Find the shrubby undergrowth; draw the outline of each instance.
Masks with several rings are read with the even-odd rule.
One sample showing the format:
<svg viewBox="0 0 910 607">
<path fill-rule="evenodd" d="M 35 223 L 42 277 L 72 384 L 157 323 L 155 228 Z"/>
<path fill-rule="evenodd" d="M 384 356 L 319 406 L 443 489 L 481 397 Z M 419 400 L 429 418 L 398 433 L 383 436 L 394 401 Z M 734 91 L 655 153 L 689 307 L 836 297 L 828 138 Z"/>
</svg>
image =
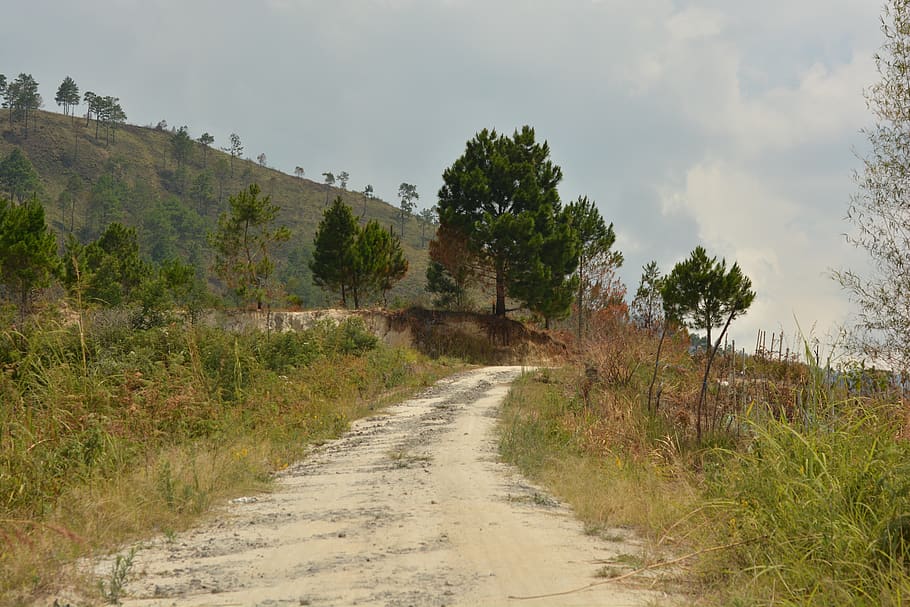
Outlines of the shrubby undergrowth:
<svg viewBox="0 0 910 607">
<path fill-rule="evenodd" d="M 167 531 L 181 527 L 219 498 L 263 487 L 271 472 L 299 458 L 310 444 L 332 437 L 346 429 L 350 420 L 369 412 L 380 396 L 397 387 L 425 385 L 434 379 L 439 369 L 410 352 L 382 347 L 358 319 L 322 324 L 302 333 L 272 334 L 256 333 L 234 334 L 217 329 L 174 322 L 144 330 L 134 330 L 128 312 L 104 311 L 80 321 L 37 319 L 19 329 L 0 333 L 0 595 L 0 605 L 45 593 L 73 576 L 60 576 L 73 558 L 156 529 Z"/>
<path fill-rule="evenodd" d="M 539 370 L 516 384 L 503 412 L 501 453 L 573 505 L 592 533 L 631 524 L 651 540 L 639 564 L 651 571 L 667 571 L 691 603 L 735 605 L 901 605 L 910 597 L 910 456 L 906 403 L 883 382 L 855 381 L 854 373 L 826 373 L 811 364 L 754 357 L 736 359 L 734 374 L 722 359 L 710 380 L 708 396 L 712 417 L 711 432 L 700 442 L 695 439 L 693 412 L 701 384 L 699 355 L 687 352 L 687 340 L 672 341 L 666 348 L 661 373 L 660 407 L 649 413 L 646 397 L 657 339 L 629 327 L 612 326 L 609 334 L 583 345 L 577 363 L 555 370 Z"/>
</svg>

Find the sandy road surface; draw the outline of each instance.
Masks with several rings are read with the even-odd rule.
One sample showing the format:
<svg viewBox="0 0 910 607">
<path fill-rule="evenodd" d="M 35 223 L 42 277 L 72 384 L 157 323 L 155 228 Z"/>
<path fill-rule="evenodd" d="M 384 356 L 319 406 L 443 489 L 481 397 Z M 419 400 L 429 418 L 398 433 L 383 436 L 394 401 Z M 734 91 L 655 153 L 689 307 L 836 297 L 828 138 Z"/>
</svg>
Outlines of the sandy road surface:
<svg viewBox="0 0 910 607">
<path fill-rule="evenodd" d="M 283 472 L 275 492 L 233 502 L 207 525 L 172 539 L 152 541 L 137 553 L 125 604 L 135 606 L 202 605 L 216 606 L 349 605 L 425 606 L 458 605 L 641 605 L 660 597 L 609 583 L 565 596 L 520 601 L 508 597 L 543 594 L 585 586 L 595 580 L 601 560 L 636 551 L 634 546 L 586 537 L 571 513 L 527 483 L 511 468 L 497 462 L 494 426 L 498 408 L 512 380 L 521 372 L 519 367 L 490 367 L 464 373 L 440 382 L 418 397 L 356 424 L 348 434 L 315 450 L 306 460 Z"/>
</svg>

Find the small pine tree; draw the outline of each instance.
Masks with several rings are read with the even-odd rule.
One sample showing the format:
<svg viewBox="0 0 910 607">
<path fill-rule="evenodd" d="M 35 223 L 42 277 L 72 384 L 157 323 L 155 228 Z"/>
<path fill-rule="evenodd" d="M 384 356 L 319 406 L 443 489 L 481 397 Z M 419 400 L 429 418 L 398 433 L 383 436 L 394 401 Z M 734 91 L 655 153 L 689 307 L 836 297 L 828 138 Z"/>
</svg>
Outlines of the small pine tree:
<svg viewBox="0 0 910 607">
<path fill-rule="evenodd" d="M 314 240 L 315 247 L 310 265 L 314 283 L 321 288 L 340 293 L 343 306 L 347 307 L 347 287 L 350 283 L 352 247 L 357 238 L 359 229 L 351 208 L 345 204 L 340 197 L 336 197 L 331 207 L 327 208 L 317 229 Z"/>
</svg>

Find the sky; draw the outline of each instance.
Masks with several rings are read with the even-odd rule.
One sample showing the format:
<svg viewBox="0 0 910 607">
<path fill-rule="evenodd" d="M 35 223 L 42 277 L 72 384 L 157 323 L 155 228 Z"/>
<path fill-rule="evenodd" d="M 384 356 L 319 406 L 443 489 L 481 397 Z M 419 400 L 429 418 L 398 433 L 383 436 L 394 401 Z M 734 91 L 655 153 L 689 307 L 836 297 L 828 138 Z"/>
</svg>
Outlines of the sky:
<svg viewBox="0 0 910 607">
<path fill-rule="evenodd" d="M 268 164 L 291 174 L 298 165 L 315 181 L 326 171 L 351 173 L 350 190 L 372 184 L 378 196 L 395 204 L 400 182 L 416 184 L 422 207 L 435 205 L 443 171 L 464 151 L 465 142 L 484 127 L 508 133 L 528 123 L 551 148 L 551 158 L 565 173 L 559 192 L 564 203 L 586 194 L 614 226 L 625 262 L 619 274 L 633 294 L 645 263 L 655 259 L 664 273 L 700 244 L 712 255 L 740 264 L 758 292 L 753 308 L 730 328 L 739 345 L 754 347 L 757 331 L 784 332 L 793 343 L 797 329 L 828 344 L 850 317 L 852 304 L 830 275 L 832 268 L 864 268 L 865 257 L 844 242 L 851 227 L 844 219 L 866 144 L 861 130 L 873 124 L 862 93 L 878 79 L 872 56 L 882 43 L 878 0 L 275 0 L 33 0 L 6 5 L 0 45 L 0 74 L 32 73 L 49 109 L 58 110 L 53 100 L 58 84 L 69 74 L 83 90 L 119 97 L 131 124 L 187 126 L 193 138 L 207 131 L 224 147 L 232 131 L 240 135 L 249 158 L 265 152 Z"/>
</svg>

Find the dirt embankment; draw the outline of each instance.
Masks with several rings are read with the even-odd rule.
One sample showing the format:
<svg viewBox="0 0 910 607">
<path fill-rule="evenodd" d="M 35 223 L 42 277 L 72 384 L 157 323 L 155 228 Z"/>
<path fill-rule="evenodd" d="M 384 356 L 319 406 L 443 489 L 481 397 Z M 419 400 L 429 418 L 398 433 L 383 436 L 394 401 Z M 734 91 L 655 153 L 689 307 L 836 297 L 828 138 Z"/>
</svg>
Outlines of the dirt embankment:
<svg viewBox="0 0 910 607">
<path fill-rule="evenodd" d="M 382 605 L 389 606 L 494 605 L 641 605 L 661 599 L 654 593 L 600 582 L 597 573 L 604 563 L 622 554 L 635 554 L 641 549 L 627 531 L 616 530 L 609 541 L 585 535 L 569 510 L 498 461 L 494 428 L 499 405 L 521 367 L 487 367 L 445 379 L 418 397 L 391 408 L 382 414 L 356 423 L 348 434 L 313 451 L 308 459 L 283 472 L 273 493 L 235 500 L 204 526 L 179 536 L 152 542 L 138 551 L 125 605 L 148 607 L 178 605 Z M 587 590 L 532 600 L 513 598 L 545 595 L 585 587 L 594 582 Z M 109 571 L 110 564 L 101 564 L 98 571 Z"/>
<path fill-rule="evenodd" d="M 326 309 L 299 311 L 237 311 L 212 313 L 204 318 L 204 322 L 229 330 L 239 331 L 251 329 L 276 332 L 303 331 L 322 321 L 340 322 L 351 317 L 360 318 L 368 329 L 387 345 L 411 347 L 434 357 L 444 355 L 455 356 L 471 362 L 489 364 L 512 364 L 545 363 L 565 356 L 567 350 L 565 345 L 553 339 L 548 333 L 535 330 L 511 319 L 475 313 L 439 311 L 411 308 L 399 311 Z"/>
</svg>

